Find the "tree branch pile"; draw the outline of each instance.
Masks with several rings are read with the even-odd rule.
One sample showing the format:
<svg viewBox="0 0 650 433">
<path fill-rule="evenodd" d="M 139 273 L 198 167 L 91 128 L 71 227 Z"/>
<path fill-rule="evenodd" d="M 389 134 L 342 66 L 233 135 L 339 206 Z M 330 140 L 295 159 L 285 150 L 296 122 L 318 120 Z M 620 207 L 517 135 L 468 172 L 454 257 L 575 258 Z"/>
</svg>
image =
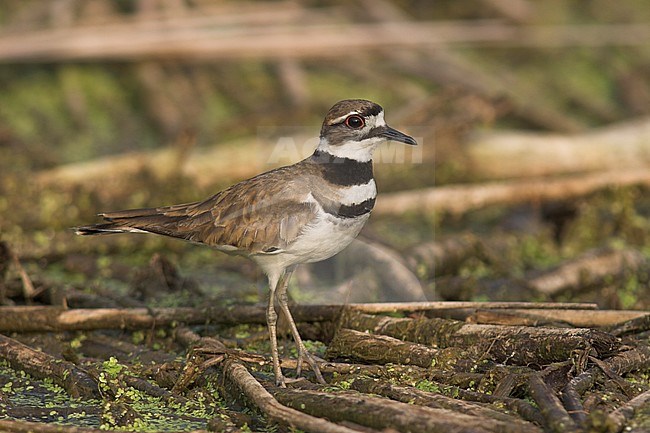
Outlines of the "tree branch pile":
<svg viewBox="0 0 650 433">
<path fill-rule="evenodd" d="M 321 369 L 330 385 L 324 386 L 312 381 L 311 372 L 285 389 L 273 386 L 268 353 L 250 348 L 253 341 L 266 341 L 266 334 L 232 338 L 228 329 L 264 323 L 262 307 L 242 305 L 196 309 L 62 309 L 58 307 L 0 307 L 0 357 L 9 362 L 0 372 L 1 406 L 8 419 L 0 420 L 0 431 L 93 432 L 97 428 L 133 428 L 149 416 L 140 401 L 152 398 L 162 410 L 161 419 L 191 428 L 219 431 L 264 430 L 269 423 L 310 432 L 400 431 L 405 432 L 546 432 L 587 431 L 604 421 L 612 431 L 645 425 L 639 416 L 647 403 L 650 385 L 627 379 L 642 377 L 650 368 L 650 349 L 643 338 L 650 322 L 648 313 L 600 311 L 593 304 L 427 302 L 411 303 L 295 306 L 295 316 L 301 327 L 321 323 L 322 334 L 315 336 L 327 345 Z M 75 425 L 77 414 L 60 397 L 42 421 L 57 418 L 65 423 L 54 431 L 49 424 L 33 424 L 40 407 L 17 404 L 17 397 L 28 381 L 39 384 L 36 391 L 48 393 L 40 384 L 50 381 L 62 387 L 64 393 L 85 402 L 84 413 L 98 419 L 92 429 Z M 503 317 L 526 315 L 552 318 L 558 326 L 547 323 L 503 324 Z M 290 376 L 296 361 L 285 356 L 281 363 Z M 128 342 L 144 332 L 146 336 L 141 343 Z M 615 335 L 617 329 L 628 329 L 623 340 Z M 646 326 L 629 327 L 631 323 L 645 320 Z M 30 379 L 19 378 L 18 371 L 29 373 Z M 443 318 L 451 313 L 466 320 Z M 592 327 L 570 325 L 585 324 L 587 315 Z M 219 405 L 206 405 L 205 401 L 220 401 Z M 325 329 L 336 329 L 334 336 Z"/>
</svg>

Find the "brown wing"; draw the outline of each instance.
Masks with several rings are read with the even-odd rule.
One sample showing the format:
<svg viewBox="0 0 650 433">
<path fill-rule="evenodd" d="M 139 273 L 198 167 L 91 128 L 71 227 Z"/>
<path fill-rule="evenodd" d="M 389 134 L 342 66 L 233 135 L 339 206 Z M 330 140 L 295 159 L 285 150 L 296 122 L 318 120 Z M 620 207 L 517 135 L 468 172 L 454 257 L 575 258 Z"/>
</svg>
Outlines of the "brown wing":
<svg viewBox="0 0 650 433">
<path fill-rule="evenodd" d="M 164 207 L 108 212 L 102 215 L 108 222 L 94 226 L 78 228 L 77 233 L 84 234 L 113 233 L 127 231 L 144 231 L 179 238 L 220 248 L 226 250 L 241 250 L 252 253 L 271 252 L 282 249 L 297 237 L 303 227 L 315 218 L 315 210 L 311 204 L 300 202 L 310 193 L 307 184 L 293 181 L 296 165 L 271 171 L 237 184 L 203 201 Z"/>
</svg>

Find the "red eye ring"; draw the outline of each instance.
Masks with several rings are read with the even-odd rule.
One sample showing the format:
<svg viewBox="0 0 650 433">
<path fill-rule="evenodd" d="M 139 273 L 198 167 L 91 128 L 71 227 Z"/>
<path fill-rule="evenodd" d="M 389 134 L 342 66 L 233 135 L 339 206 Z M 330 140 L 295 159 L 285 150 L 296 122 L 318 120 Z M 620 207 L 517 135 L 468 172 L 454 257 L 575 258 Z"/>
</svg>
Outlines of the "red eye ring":
<svg viewBox="0 0 650 433">
<path fill-rule="evenodd" d="M 365 125 L 365 120 L 359 115 L 354 114 L 349 116 L 345 119 L 345 125 L 352 129 L 360 129 L 364 127 Z"/>
</svg>

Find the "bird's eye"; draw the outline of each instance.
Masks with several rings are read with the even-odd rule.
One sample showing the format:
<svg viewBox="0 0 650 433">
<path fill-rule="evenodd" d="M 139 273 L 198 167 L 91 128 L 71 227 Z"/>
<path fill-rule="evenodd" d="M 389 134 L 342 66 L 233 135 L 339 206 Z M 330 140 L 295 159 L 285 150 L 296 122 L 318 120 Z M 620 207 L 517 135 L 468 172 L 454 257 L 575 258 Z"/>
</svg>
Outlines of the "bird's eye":
<svg viewBox="0 0 650 433">
<path fill-rule="evenodd" d="M 357 115 L 352 115 L 348 117 L 347 117 L 345 121 L 345 125 L 353 129 L 359 129 L 364 127 L 365 126 L 365 122 L 363 118 L 361 116 Z"/>
</svg>

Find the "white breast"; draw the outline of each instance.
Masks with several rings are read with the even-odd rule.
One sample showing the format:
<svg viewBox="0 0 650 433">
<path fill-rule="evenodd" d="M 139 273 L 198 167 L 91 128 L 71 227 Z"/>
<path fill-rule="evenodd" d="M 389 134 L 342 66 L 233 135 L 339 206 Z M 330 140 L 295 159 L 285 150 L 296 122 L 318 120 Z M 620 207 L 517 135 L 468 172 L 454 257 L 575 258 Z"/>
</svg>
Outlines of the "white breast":
<svg viewBox="0 0 650 433">
<path fill-rule="evenodd" d="M 340 204 L 348 206 L 361 203 L 369 199 L 375 198 L 377 194 L 376 184 L 373 178 L 367 184 L 357 185 L 339 188 Z"/>
<path fill-rule="evenodd" d="M 321 261 L 333 256 L 349 245 L 357 236 L 370 216 L 370 213 L 354 218 L 341 218 L 325 212 L 311 194 L 308 201 L 313 202 L 317 209 L 316 216 L 312 222 L 305 226 L 298 237 L 280 253 L 272 255 L 263 255 L 254 257 L 255 261 L 265 270 L 281 268 L 303 263 L 309 263 Z"/>
</svg>

